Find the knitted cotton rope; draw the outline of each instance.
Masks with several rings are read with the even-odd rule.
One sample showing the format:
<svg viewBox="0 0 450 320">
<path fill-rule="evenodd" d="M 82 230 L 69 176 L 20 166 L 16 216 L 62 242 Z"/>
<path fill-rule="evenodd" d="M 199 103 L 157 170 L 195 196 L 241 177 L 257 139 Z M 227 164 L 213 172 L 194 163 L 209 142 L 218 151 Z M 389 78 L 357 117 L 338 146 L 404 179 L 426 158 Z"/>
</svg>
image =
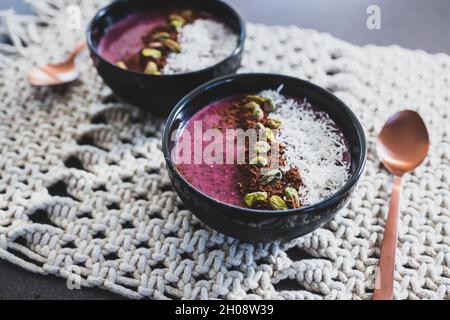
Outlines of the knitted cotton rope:
<svg viewBox="0 0 450 320">
<path fill-rule="evenodd" d="M 37 273 L 52 274 L 71 279 L 78 274 L 83 286 L 98 286 L 131 298 L 198 298 L 243 299 L 247 298 L 316 299 L 370 299 L 374 286 L 380 248 L 392 182 L 389 173 L 380 165 L 375 153 L 376 134 L 388 116 L 396 111 L 407 108 L 419 111 L 430 129 L 431 148 L 429 156 L 421 167 L 404 179 L 395 278 L 395 299 L 450 298 L 450 128 L 449 123 L 450 57 L 406 50 L 396 47 L 357 47 L 318 32 L 291 27 L 272 27 L 248 24 L 248 39 L 241 72 L 279 72 L 310 80 L 331 90 L 349 105 L 362 122 L 368 136 L 369 148 L 367 168 L 347 207 L 328 225 L 307 236 L 285 243 L 250 245 L 224 236 L 206 227 L 184 208 L 171 187 L 165 168 L 160 143 L 162 122 L 131 107 L 114 101 L 86 55 L 80 59 L 81 79 L 67 87 L 37 89 L 29 86 L 24 76 L 32 64 L 61 60 L 83 35 L 83 29 L 68 32 L 66 10 L 71 0 L 32 0 L 38 17 L 26 17 L 3 11 L 0 30 L 10 35 L 13 46 L 1 45 L 0 66 L 0 258 Z M 83 21 L 88 21 L 102 1 L 80 1 Z"/>
</svg>

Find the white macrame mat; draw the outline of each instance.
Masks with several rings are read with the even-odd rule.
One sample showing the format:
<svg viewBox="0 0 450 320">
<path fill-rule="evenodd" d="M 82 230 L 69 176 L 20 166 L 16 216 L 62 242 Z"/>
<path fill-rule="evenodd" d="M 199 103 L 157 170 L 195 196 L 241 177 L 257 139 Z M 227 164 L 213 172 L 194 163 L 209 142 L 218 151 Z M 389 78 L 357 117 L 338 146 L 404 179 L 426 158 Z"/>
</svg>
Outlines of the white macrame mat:
<svg viewBox="0 0 450 320">
<path fill-rule="evenodd" d="M 12 37 L 13 46 L 1 45 L 0 49 L 11 53 L 0 58 L 0 258 L 36 273 L 51 274 L 72 279 L 74 274 L 81 274 L 82 286 L 98 286 L 131 298 L 246 299 L 370 299 L 373 291 L 392 180 L 375 155 L 375 137 L 387 117 L 397 111 L 406 108 L 420 111 L 430 131 L 431 147 L 429 156 L 421 167 L 404 179 L 395 276 L 395 299 L 450 299 L 450 100 L 450 57 L 443 54 L 435 55 L 393 47 L 358 47 L 336 39 L 329 35 L 295 27 L 271 27 L 248 23 L 248 37 L 241 72 L 279 72 L 309 80 L 331 90 L 348 104 L 360 119 L 367 133 L 369 148 L 367 168 L 347 207 L 329 224 L 311 234 L 287 243 L 251 245 L 226 237 L 206 227 L 184 208 L 171 187 L 165 168 L 160 143 L 162 123 L 130 106 L 115 102 L 86 55 L 80 59 L 81 79 L 67 87 L 55 89 L 38 89 L 30 87 L 26 80 L 26 72 L 33 64 L 61 60 L 84 34 L 84 28 L 75 32 L 67 29 L 66 6 L 73 2 L 65 0 L 32 0 L 38 17 L 17 16 L 12 12 L 3 12 L 0 30 Z M 80 1 L 84 23 L 89 20 L 102 1 Z"/>
</svg>

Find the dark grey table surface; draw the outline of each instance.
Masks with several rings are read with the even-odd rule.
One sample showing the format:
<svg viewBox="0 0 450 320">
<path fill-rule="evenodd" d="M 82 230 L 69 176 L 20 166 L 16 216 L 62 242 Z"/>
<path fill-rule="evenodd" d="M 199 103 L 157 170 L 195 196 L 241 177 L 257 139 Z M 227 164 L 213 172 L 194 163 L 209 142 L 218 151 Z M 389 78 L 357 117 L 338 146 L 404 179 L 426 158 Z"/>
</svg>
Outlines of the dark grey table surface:
<svg viewBox="0 0 450 320">
<path fill-rule="evenodd" d="M 450 1 L 444 0 L 297 0 L 228 0 L 240 10 L 248 21 L 274 25 L 297 25 L 304 28 L 310 28 L 330 33 L 342 39 L 358 45 L 370 44 L 383 45 L 395 44 L 412 49 L 420 49 L 433 53 L 441 52 L 450 53 Z M 80 290 L 68 290 L 65 281 L 56 277 L 32 274 L 4 261 L 0 261 L 0 299 L 116 299 L 121 297 L 114 294 L 95 288 L 87 288 Z M 366 10 L 369 5 L 378 5 L 381 10 L 381 30 L 369 30 L 366 25 L 367 15 Z M 0 5 L 0 10 L 13 7 L 18 13 L 32 13 L 29 7 L 21 0 L 1 0 Z"/>
</svg>

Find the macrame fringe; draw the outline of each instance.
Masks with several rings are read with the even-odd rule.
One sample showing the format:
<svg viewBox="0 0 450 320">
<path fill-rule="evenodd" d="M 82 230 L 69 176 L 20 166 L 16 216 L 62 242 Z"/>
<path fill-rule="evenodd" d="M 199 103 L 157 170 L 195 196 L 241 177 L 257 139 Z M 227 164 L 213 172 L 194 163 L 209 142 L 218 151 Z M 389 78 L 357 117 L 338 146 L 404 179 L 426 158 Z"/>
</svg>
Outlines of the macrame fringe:
<svg viewBox="0 0 450 320">
<path fill-rule="evenodd" d="M 62 2 L 58 0 L 26 0 L 26 2 L 37 15 L 32 15 L 18 14 L 13 9 L 9 9 L 0 11 L 0 36 L 6 37 L 10 43 L 0 43 L 0 69 L 4 68 L 12 63 L 14 57 L 20 56 L 27 57 L 28 53 L 26 49 L 29 44 L 40 42 L 40 38 L 38 28 L 46 25 L 56 16 L 61 13 Z"/>
</svg>

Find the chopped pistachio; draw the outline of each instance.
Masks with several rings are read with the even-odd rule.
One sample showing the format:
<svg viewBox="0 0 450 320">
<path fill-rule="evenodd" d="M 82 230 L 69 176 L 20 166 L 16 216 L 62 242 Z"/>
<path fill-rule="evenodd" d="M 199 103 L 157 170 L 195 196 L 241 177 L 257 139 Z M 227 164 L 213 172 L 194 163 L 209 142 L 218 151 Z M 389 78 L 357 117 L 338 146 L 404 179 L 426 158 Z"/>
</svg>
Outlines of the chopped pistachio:
<svg viewBox="0 0 450 320">
<path fill-rule="evenodd" d="M 118 67 L 123 69 L 127 69 L 127 68 L 126 64 L 122 61 L 118 61 L 116 64 L 117 67 L 118 65 Z"/>
<path fill-rule="evenodd" d="M 185 24 L 186 20 L 180 15 L 176 14 L 170 14 L 169 19 L 172 20 L 179 20 L 184 22 Z"/>
<path fill-rule="evenodd" d="M 261 130 L 265 130 L 266 129 L 262 123 L 258 122 L 255 127 L 255 129 Z"/>
<path fill-rule="evenodd" d="M 265 102 L 265 98 L 257 95 L 249 95 L 245 98 L 249 101 L 252 101 L 257 103 L 259 104 L 263 104 Z"/>
<path fill-rule="evenodd" d="M 247 100 L 255 102 L 262 106 L 264 111 L 267 112 L 273 112 L 275 109 L 275 104 L 272 98 L 268 97 L 264 97 L 256 95 L 250 95 L 246 97 Z"/>
<path fill-rule="evenodd" d="M 264 110 L 264 111 L 269 112 L 267 113 L 275 111 L 275 103 L 272 98 L 268 97 L 266 99 L 265 97 Z"/>
<path fill-rule="evenodd" d="M 183 17 L 178 14 L 174 13 L 172 13 L 169 17 L 170 20 L 180 20 L 186 22 L 186 21 Z"/>
<path fill-rule="evenodd" d="M 254 150 L 257 154 L 267 153 L 269 150 L 270 152 L 271 146 L 265 141 L 259 141 L 255 143 Z"/>
<path fill-rule="evenodd" d="M 257 103 L 253 101 L 249 101 L 251 102 L 246 103 L 244 106 L 245 109 L 253 111 L 254 110 L 261 107 L 260 106 L 258 103 Z"/>
<path fill-rule="evenodd" d="M 268 160 L 264 157 L 260 156 L 256 156 L 258 157 L 253 158 L 250 162 L 251 165 L 255 165 L 259 167 L 263 167 L 267 166 L 268 162 Z"/>
<path fill-rule="evenodd" d="M 293 204 L 295 208 L 299 208 L 300 206 L 300 201 L 298 192 L 295 188 L 291 187 L 287 187 L 284 192 L 284 194 L 287 200 L 292 200 Z"/>
<path fill-rule="evenodd" d="M 151 57 L 157 59 L 161 58 L 162 54 L 159 50 L 151 48 L 144 48 L 142 51 L 142 55 L 145 57 Z"/>
<path fill-rule="evenodd" d="M 156 63 L 152 61 L 149 61 L 146 66 L 144 70 L 144 73 L 154 75 L 159 75 L 161 74 Z"/>
<path fill-rule="evenodd" d="M 269 128 L 274 129 L 278 129 L 281 125 L 282 123 L 280 119 L 276 118 L 272 118 L 268 120 L 267 125 Z"/>
<path fill-rule="evenodd" d="M 279 170 L 270 170 L 270 171 L 263 175 L 259 180 L 260 184 L 263 185 L 267 185 L 278 180 L 281 180 L 282 178 L 282 172 Z"/>
<path fill-rule="evenodd" d="M 186 20 L 181 16 L 176 14 L 171 14 L 169 18 L 170 19 L 170 23 L 176 30 L 180 30 L 180 28 L 184 26 L 186 24 Z"/>
<path fill-rule="evenodd" d="M 181 48 L 178 42 L 172 39 L 165 39 L 164 41 L 164 45 L 170 50 L 173 52 L 177 52 L 177 53 L 181 52 Z"/>
<path fill-rule="evenodd" d="M 264 113 L 262 109 L 258 106 L 258 107 L 254 109 L 252 113 L 252 117 L 257 120 L 262 120 L 264 117 Z"/>
<path fill-rule="evenodd" d="M 245 194 L 244 201 L 248 207 L 250 207 L 257 201 L 263 201 L 267 200 L 267 196 L 268 196 L 266 192 L 255 192 L 253 193 Z"/>
<path fill-rule="evenodd" d="M 265 131 L 264 132 L 266 137 L 268 141 L 273 142 L 276 140 L 275 136 L 271 128 L 265 128 Z"/>
<path fill-rule="evenodd" d="M 170 38 L 170 34 L 167 32 L 161 31 L 163 32 L 158 32 L 152 35 L 152 38 L 156 40 L 163 40 L 168 39 Z"/>
<path fill-rule="evenodd" d="M 171 20 L 171 24 L 178 32 L 181 29 L 184 24 L 181 20 Z"/>
<path fill-rule="evenodd" d="M 272 195 L 269 200 L 271 207 L 275 210 L 288 210 L 288 208 L 286 204 L 282 198 L 276 195 Z"/>
</svg>

